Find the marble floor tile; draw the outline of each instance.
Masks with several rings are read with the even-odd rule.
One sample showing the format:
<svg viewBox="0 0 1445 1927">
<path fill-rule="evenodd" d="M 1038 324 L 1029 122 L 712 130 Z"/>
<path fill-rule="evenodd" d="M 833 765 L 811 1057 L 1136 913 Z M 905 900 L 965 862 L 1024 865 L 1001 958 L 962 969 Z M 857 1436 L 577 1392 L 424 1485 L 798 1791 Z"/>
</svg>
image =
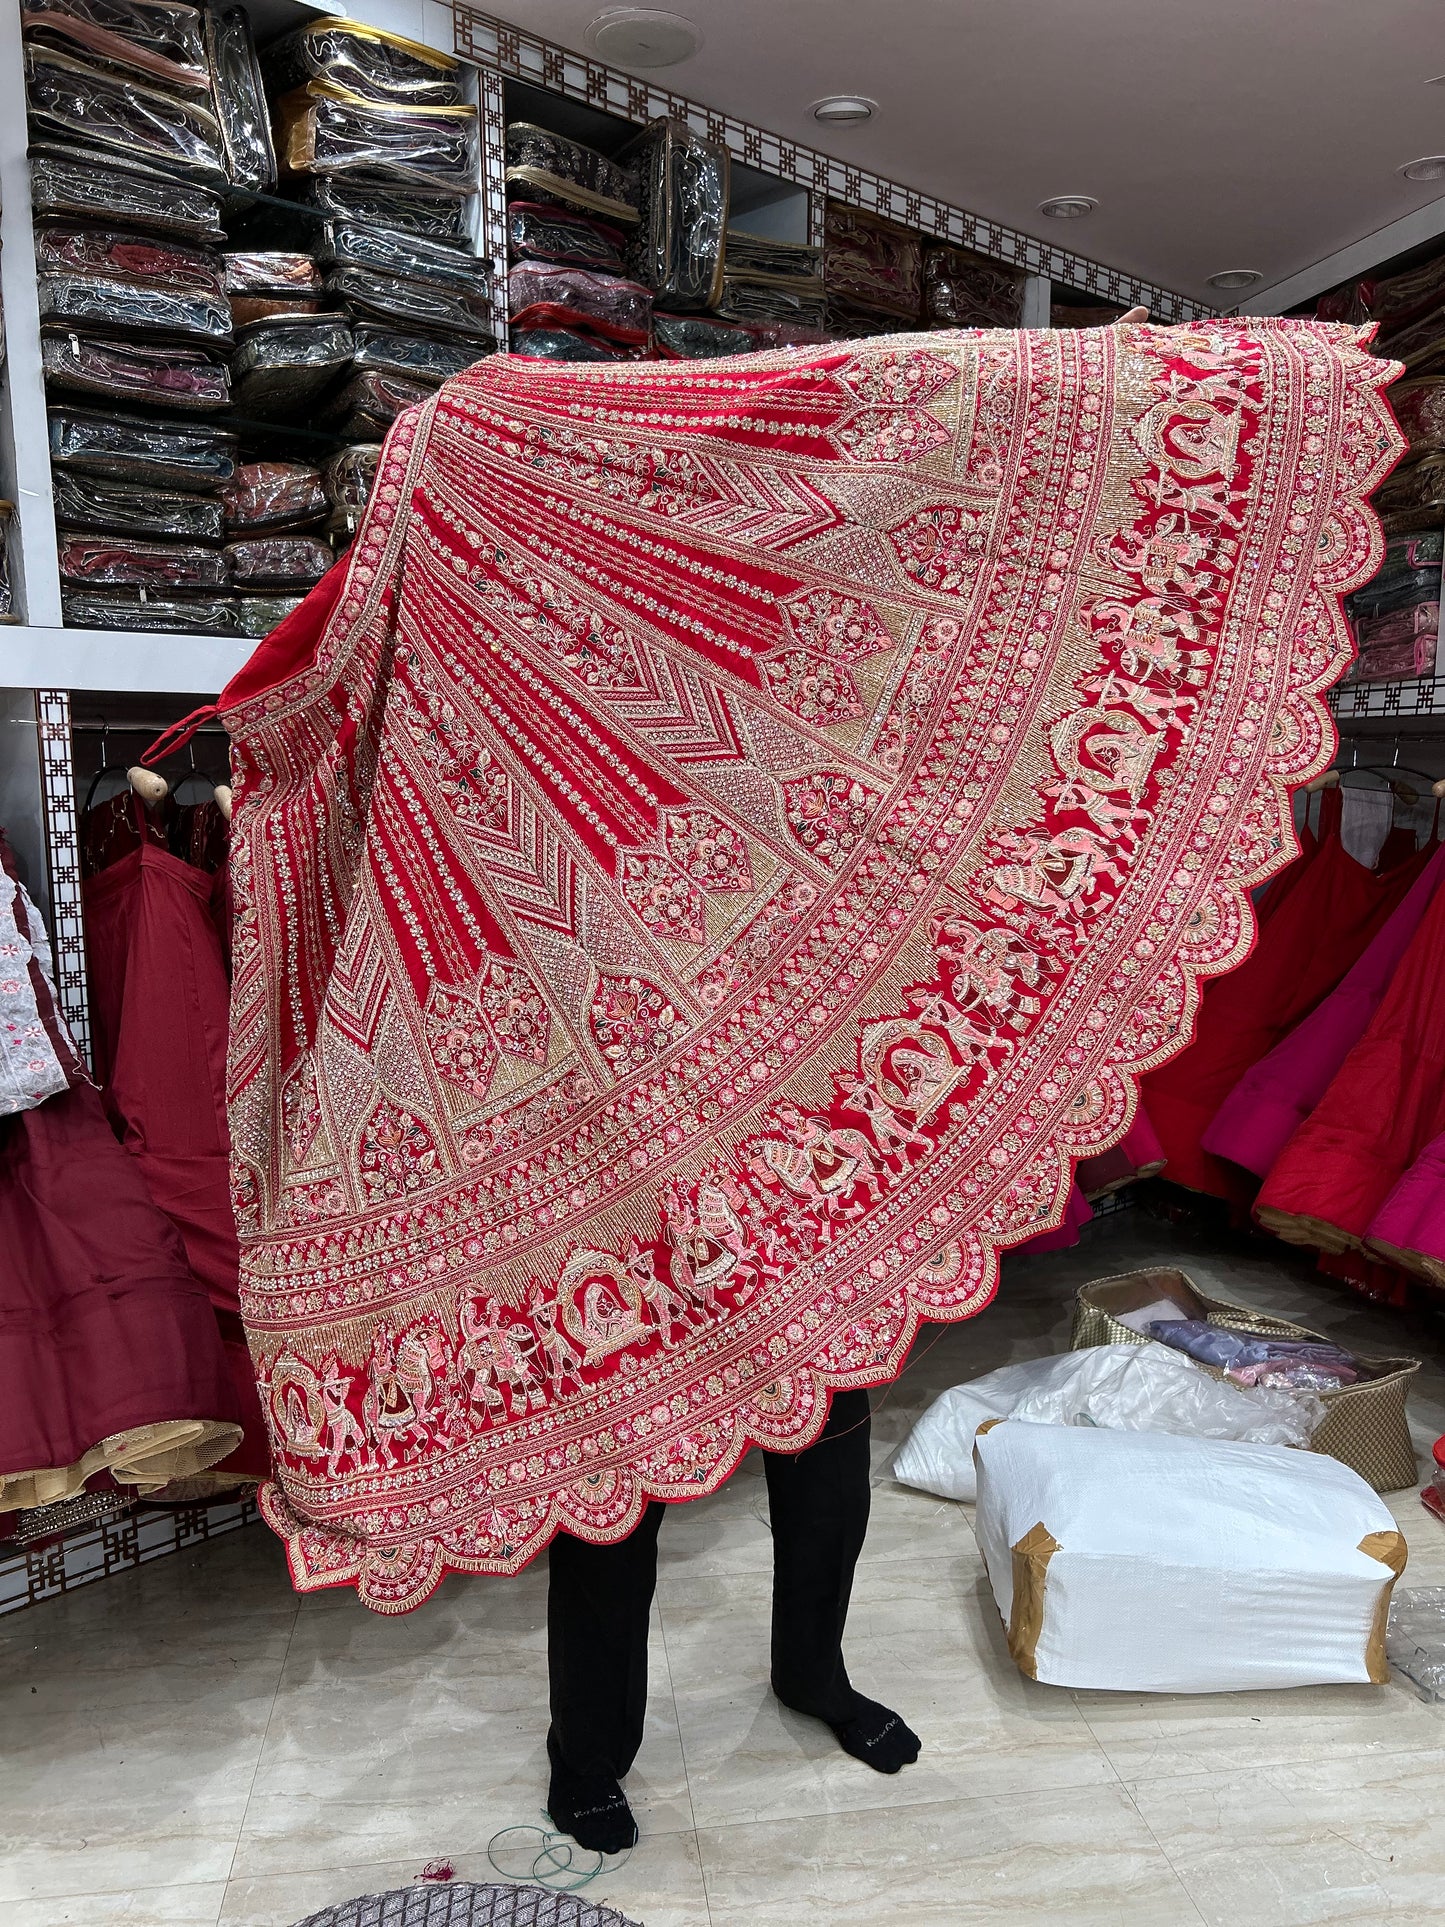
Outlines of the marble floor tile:
<svg viewBox="0 0 1445 1927">
<path fill-rule="evenodd" d="M 851 1676 L 861 1691 L 897 1709 L 919 1734 L 925 1748 L 919 1761 L 886 1781 L 842 1752 L 826 1727 L 782 1708 L 768 1688 L 770 1581 L 765 1574 L 734 1574 L 723 1583 L 708 1575 L 673 1583 L 661 1606 L 694 1815 L 699 1827 L 967 1798 L 1003 1792 L 1099 1784 L 1116 1776 L 1069 1694 L 1024 1680 L 1010 1662 L 976 1550 L 963 1557 L 859 1566 L 845 1648 Z"/>
<path fill-rule="evenodd" d="M 1142 1779 L 1128 1790 L 1209 1927 L 1311 1927 L 1315 1924 L 1445 1921 L 1445 1826 L 1441 1819 L 1444 1749 L 1191 1776 Z"/>
<path fill-rule="evenodd" d="M 223 1880 L 200 1883 L 138 1888 L 125 1892 L 96 1893 L 6 1902 L 4 1913 L 5 1927 L 216 1927 L 226 1888 Z"/>
<path fill-rule="evenodd" d="M 352 1603 L 300 1616 L 237 1845 L 234 1872 L 251 1877 L 364 1862 L 426 1860 L 483 1853 L 491 1836 L 508 1825 L 540 1823 L 547 1794 L 545 1594 L 540 1574 L 511 1581 L 477 1580 L 443 1587 L 428 1606 L 399 1620 L 383 1620 Z M 693 1828 L 664 1643 L 655 1617 L 649 1655 L 650 1689 L 646 1738 L 628 1787 L 639 1820 L 652 1834 Z"/>
<path fill-rule="evenodd" d="M 612 1907 L 649 1927 L 708 1927 L 709 1918 L 696 1838 L 690 1831 L 647 1834 L 635 1849 L 579 1890 L 588 1902 Z M 226 1886 L 218 1927 L 282 1927 L 320 1909 L 365 1894 L 391 1891 L 418 1882 L 422 1864 L 415 1861 L 359 1862 L 344 1867 L 236 1877 Z M 484 1852 L 452 1857 L 453 1878 L 482 1885 L 498 1881 L 499 1875 Z M 578 1867 L 591 1867 L 596 1859 L 579 1852 Z M 502 1856 L 502 1864 L 512 1870 L 513 1860 Z"/>
<path fill-rule="evenodd" d="M 1199 1916 L 1158 1845 L 1121 1787 L 1111 1785 L 998 1798 L 943 1802 L 698 1831 L 712 1927 L 869 1927 L 883 1920 L 913 1927 L 981 1927 L 1016 1921 L 1032 1927 L 1198 1927 Z"/>
</svg>

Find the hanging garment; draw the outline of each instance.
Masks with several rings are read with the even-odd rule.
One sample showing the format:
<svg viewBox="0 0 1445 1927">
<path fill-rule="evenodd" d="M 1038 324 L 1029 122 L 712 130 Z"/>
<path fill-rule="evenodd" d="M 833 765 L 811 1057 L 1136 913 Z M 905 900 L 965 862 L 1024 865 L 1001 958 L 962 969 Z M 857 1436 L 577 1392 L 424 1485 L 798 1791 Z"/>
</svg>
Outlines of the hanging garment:
<svg viewBox="0 0 1445 1927">
<path fill-rule="evenodd" d="M 49 1503 L 79 1492 L 88 1478 L 103 1470 L 143 1491 L 154 1491 L 173 1477 L 194 1475 L 228 1456 L 242 1435 L 235 1385 L 204 1289 L 190 1274 L 176 1231 L 148 1197 L 138 1165 L 117 1144 L 94 1088 L 82 1082 L 36 1107 L 0 1119 L 0 1381 L 0 1511 Z"/>
<path fill-rule="evenodd" d="M 1432 1284 L 1445 1289 L 1445 1130 L 1430 1139 L 1384 1200 L 1367 1227 L 1364 1242 L 1365 1251 L 1428 1280 Z"/>
<path fill-rule="evenodd" d="M 1128 1131 L 1118 1144 L 1097 1156 L 1081 1161 L 1076 1170 L 1076 1180 L 1083 1197 L 1091 1202 L 1117 1191 L 1130 1184 L 1159 1174 L 1167 1165 L 1166 1153 L 1142 1106 Z"/>
<path fill-rule="evenodd" d="M 76 1044 L 58 1008 L 54 990 L 48 938 L 38 912 L 25 889 L 12 847 L 0 830 L 0 1116 L 31 1108 L 86 1078 Z"/>
<path fill-rule="evenodd" d="M 1319 840 L 1293 886 L 1263 925 L 1255 949 L 1239 969 L 1207 986 L 1201 999 L 1191 1048 L 1141 1081 L 1141 1099 L 1164 1148 L 1170 1180 L 1213 1195 L 1246 1202 L 1250 1193 L 1239 1173 L 1204 1148 L 1201 1141 L 1219 1107 L 1245 1071 L 1273 1048 L 1338 982 L 1402 900 L 1427 858 L 1414 853 L 1386 874 L 1373 873 L 1348 854 L 1341 839 L 1342 799 L 1338 788 L 1322 795 Z"/>
<path fill-rule="evenodd" d="M 1226 1159 L 1264 1178 L 1292 1136 L 1321 1101 L 1331 1081 L 1377 1011 L 1401 959 L 1445 875 L 1445 845 L 1435 850 L 1399 905 L 1333 991 L 1272 1049 L 1250 1067 L 1226 1098 L 1202 1137 L 1202 1148 L 1213 1156 Z"/>
<path fill-rule="evenodd" d="M 1445 999 L 1442 995 L 1442 947 L 1445 943 L 1445 890 L 1436 888 L 1372 1018 L 1319 1101 L 1284 1147 L 1260 1190 L 1255 1211 L 1260 1223 L 1286 1240 L 1336 1251 L 1359 1247 L 1381 1207 L 1418 1156 L 1445 1126 Z"/>
<path fill-rule="evenodd" d="M 1078 1244 L 1083 1227 L 1092 1221 L 1093 1213 L 1090 1204 L 1076 1181 L 1070 1186 L 1062 1222 L 1053 1228 L 1037 1234 L 1014 1248 L 1017 1255 L 1040 1255 L 1056 1250 L 1072 1248 Z"/>
<path fill-rule="evenodd" d="M 1213 320 L 1184 328 L 942 333 L 703 363 L 570 364 L 491 356 L 397 420 L 351 558 L 284 622 L 220 699 L 238 767 L 230 1110 L 245 1312 L 277 1455 L 262 1501 L 302 1588 L 352 1582 L 381 1611 L 414 1607 L 448 1570 L 516 1571 L 559 1529 L 599 1543 L 625 1536 L 648 1503 L 712 1490 L 749 1446 L 799 1451 L 819 1434 L 832 1388 L 886 1382 L 922 1321 L 966 1318 L 992 1297 L 999 1252 L 1063 1218 L 1073 1164 L 1123 1135 L 1139 1070 L 1168 1058 L 1188 1031 L 1197 978 L 1239 962 L 1253 939 L 1249 892 L 1284 863 L 1291 786 L 1326 766 L 1332 739 L 1321 693 L 1350 659 L 1339 599 L 1377 566 L 1381 537 L 1363 498 L 1400 446 L 1378 391 L 1391 372 L 1339 327 Z"/>
</svg>

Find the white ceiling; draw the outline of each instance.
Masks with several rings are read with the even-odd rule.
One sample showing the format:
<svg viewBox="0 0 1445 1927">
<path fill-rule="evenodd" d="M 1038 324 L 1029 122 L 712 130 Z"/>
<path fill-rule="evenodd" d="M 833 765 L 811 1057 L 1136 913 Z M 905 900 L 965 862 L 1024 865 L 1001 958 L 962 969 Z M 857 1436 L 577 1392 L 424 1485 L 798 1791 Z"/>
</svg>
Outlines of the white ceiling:
<svg viewBox="0 0 1445 1927">
<path fill-rule="evenodd" d="M 1256 267 L 1273 284 L 1439 198 L 1439 183 L 1408 183 L 1395 170 L 1417 156 L 1445 151 L 1445 87 L 1424 84 L 1445 69 L 1445 11 L 1437 0 L 652 0 L 694 21 L 706 38 L 696 57 L 650 76 L 661 85 L 1186 294 L 1227 303 L 1205 284 L 1211 272 Z M 585 27 L 611 0 L 492 0 L 489 9 L 581 51 Z M 807 112 L 820 95 L 866 93 L 881 104 L 870 124 L 829 131 Z M 1042 198 L 1070 192 L 1095 195 L 1101 205 L 1087 219 L 1065 223 L 1038 215 Z"/>
</svg>

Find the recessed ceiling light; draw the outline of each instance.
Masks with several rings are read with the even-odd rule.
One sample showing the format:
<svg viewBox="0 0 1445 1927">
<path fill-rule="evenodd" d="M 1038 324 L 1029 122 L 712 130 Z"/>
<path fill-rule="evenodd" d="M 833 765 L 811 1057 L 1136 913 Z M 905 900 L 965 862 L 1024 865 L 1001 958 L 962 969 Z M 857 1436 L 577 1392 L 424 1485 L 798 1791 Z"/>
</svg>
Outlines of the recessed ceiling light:
<svg viewBox="0 0 1445 1927">
<path fill-rule="evenodd" d="M 1091 213 L 1098 205 L 1096 198 L 1086 195 L 1064 195 L 1047 199 L 1039 204 L 1039 211 L 1050 218 L 1067 219 L 1081 218 Z"/>
<path fill-rule="evenodd" d="M 1264 277 L 1260 271 L 1239 268 L 1217 272 L 1206 279 L 1209 286 L 1223 290 L 1235 290 L 1250 286 L 1261 281 Z"/>
<path fill-rule="evenodd" d="M 827 125 L 841 125 L 861 123 L 870 120 L 877 108 L 877 102 L 866 97 L 853 95 L 828 96 L 813 103 L 810 110 L 814 119 Z"/>
<path fill-rule="evenodd" d="M 652 69 L 676 65 L 694 55 L 704 43 L 701 31 L 689 20 L 670 12 L 620 6 L 604 11 L 591 22 L 584 34 L 585 45 L 600 57 L 625 67 Z"/>
<path fill-rule="evenodd" d="M 1445 155 L 1432 155 L 1418 158 L 1402 166 L 1398 171 L 1407 179 L 1418 182 L 1426 182 L 1445 179 Z"/>
</svg>

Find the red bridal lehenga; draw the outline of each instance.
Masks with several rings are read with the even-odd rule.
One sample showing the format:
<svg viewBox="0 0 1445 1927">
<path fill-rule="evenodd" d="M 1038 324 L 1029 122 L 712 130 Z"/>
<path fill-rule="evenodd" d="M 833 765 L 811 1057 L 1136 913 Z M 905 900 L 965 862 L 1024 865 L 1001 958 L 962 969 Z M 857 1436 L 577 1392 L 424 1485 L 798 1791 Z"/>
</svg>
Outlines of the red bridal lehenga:
<svg viewBox="0 0 1445 1927">
<path fill-rule="evenodd" d="M 348 1582 L 383 1612 L 416 1606 L 447 1570 L 515 1572 L 559 1529 L 598 1542 L 626 1535 L 649 1498 L 682 1500 L 714 1489 L 751 1445 L 792 1452 L 818 1435 L 832 1391 L 890 1379 L 922 1320 L 962 1320 L 990 1301 L 999 1251 L 1060 1224 L 1075 1161 L 1108 1151 L 1131 1126 L 1138 1078 L 1188 1039 L 1203 977 L 1238 964 L 1254 937 L 1248 893 L 1295 854 L 1288 791 L 1327 765 L 1334 743 L 1322 695 L 1351 659 L 1338 599 L 1377 567 L 1383 543 L 1365 499 L 1401 448 L 1361 333 L 1331 325 L 1209 322 L 1176 329 L 934 334 L 721 361 L 574 367 L 491 357 L 397 421 L 352 555 L 264 645 L 220 701 L 238 762 L 230 1113 L 244 1308 L 276 1454 L 262 1502 L 303 1589 Z"/>
</svg>

